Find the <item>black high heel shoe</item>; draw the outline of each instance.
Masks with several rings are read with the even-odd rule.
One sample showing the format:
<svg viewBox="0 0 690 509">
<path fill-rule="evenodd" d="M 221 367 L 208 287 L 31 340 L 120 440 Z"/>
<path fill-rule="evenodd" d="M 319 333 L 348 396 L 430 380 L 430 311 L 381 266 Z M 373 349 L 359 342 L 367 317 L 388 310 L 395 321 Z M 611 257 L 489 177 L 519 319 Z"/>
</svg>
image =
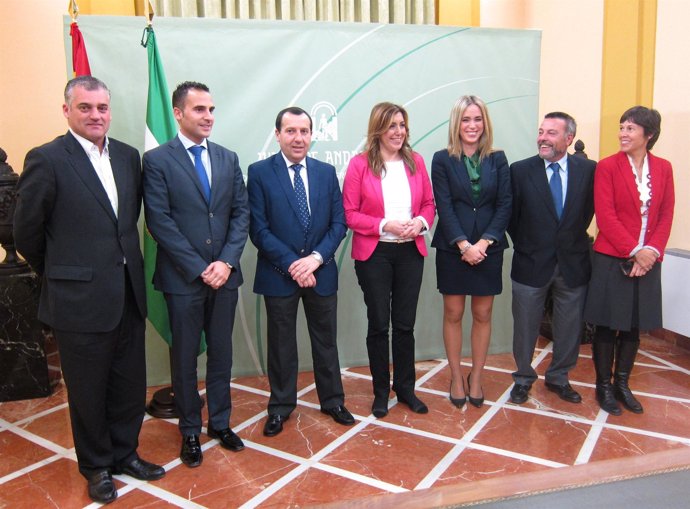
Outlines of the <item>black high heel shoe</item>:
<svg viewBox="0 0 690 509">
<path fill-rule="evenodd" d="M 470 404 L 477 408 L 481 408 L 484 402 L 484 397 L 483 395 L 479 398 L 475 398 L 471 396 L 470 397 L 469 390 L 471 390 L 470 382 L 471 372 L 468 376 L 467 383 L 468 387 L 467 396 L 468 399 Z M 483 390 L 482 389 L 482 394 L 483 394 Z"/>
<path fill-rule="evenodd" d="M 460 408 L 464 406 L 466 402 L 466 401 L 467 391 L 465 396 L 461 398 L 454 398 L 452 395 L 452 379 L 451 381 L 449 391 L 449 398 L 450 402 L 458 408 Z M 464 388 L 464 378 L 462 379 L 463 383 L 463 390 Z"/>
</svg>

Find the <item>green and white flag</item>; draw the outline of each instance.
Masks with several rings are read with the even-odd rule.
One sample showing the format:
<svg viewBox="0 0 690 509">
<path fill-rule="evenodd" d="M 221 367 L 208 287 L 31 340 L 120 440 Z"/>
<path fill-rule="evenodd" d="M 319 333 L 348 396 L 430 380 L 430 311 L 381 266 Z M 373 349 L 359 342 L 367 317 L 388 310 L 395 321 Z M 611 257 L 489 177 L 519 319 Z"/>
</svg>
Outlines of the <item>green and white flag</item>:
<svg viewBox="0 0 690 509">
<path fill-rule="evenodd" d="M 176 125 L 173 114 L 166 80 L 161 60 L 156 44 L 155 35 L 152 27 L 148 26 L 145 30 L 142 45 L 147 48 L 148 58 L 148 74 L 149 80 L 145 136 L 145 152 L 171 140 L 176 134 Z M 151 236 L 147 228 L 144 229 L 144 250 L 146 289 L 148 312 L 148 319 L 164 340 L 171 346 L 172 338 L 166 304 L 162 293 L 154 289 L 152 279 L 155 268 L 157 244 Z"/>
</svg>

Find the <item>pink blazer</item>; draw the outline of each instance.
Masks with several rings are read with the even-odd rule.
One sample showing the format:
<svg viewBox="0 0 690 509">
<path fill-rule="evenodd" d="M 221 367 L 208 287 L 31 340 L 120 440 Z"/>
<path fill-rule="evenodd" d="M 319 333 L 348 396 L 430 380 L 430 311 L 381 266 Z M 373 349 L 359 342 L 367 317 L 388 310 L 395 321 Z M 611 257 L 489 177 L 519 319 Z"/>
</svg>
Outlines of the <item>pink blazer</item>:
<svg viewBox="0 0 690 509">
<path fill-rule="evenodd" d="M 381 221 L 384 217 L 384 204 L 381 180 L 373 175 L 369 168 L 366 153 L 362 153 L 350 160 L 343 186 L 343 201 L 347 226 L 353 230 L 352 251 L 352 258 L 362 261 L 367 260 L 373 252 L 380 239 L 379 228 Z M 417 167 L 414 176 L 406 167 L 411 193 L 411 205 L 413 217 L 421 216 L 425 218 L 431 230 L 435 214 L 435 205 L 431 183 L 422 157 L 417 153 L 412 153 Z M 427 256 L 427 248 L 423 234 L 414 239 L 421 256 Z"/>
<path fill-rule="evenodd" d="M 625 153 L 619 152 L 598 162 L 595 173 L 594 192 L 595 213 L 599 231 L 593 247 L 595 251 L 624 259 L 637 244 L 641 227 L 640 198 L 631 166 Z M 674 187 L 671 163 L 648 152 L 648 157 L 652 197 L 644 243 L 657 249 L 661 255 L 659 261 L 663 260 L 663 255 L 670 234 L 674 209 Z"/>
</svg>

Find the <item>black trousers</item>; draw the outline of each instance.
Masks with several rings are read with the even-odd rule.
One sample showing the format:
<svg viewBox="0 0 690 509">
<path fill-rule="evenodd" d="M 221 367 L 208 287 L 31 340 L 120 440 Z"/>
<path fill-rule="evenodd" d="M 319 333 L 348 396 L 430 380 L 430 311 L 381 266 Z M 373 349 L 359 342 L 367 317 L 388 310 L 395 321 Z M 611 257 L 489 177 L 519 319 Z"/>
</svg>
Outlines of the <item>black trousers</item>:
<svg viewBox="0 0 690 509">
<path fill-rule="evenodd" d="M 371 257 L 365 261 L 355 261 L 355 269 L 359 284 L 362 289 L 367 310 L 368 328 L 366 341 L 375 396 L 388 397 L 390 376 L 389 369 L 389 331 L 392 324 L 393 390 L 404 396 L 409 395 L 414 391 L 415 379 L 415 347 L 414 328 L 419 294 L 422 280 L 424 259 L 413 242 L 397 243 L 379 242 Z"/>
<path fill-rule="evenodd" d="M 268 413 L 289 416 L 296 406 L 297 399 L 298 353 L 296 331 L 297 312 L 300 299 L 303 304 L 310 340 L 316 389 L 321 406 L 325 409 L 344 405 L 344 394 L 340 371 L 337 346 L 337 294 L 322 296 L 316 293 L 313 288 L 299 288 L 295 293 L 287 297 L 278 297 L 264 296 L 267 318 L 267 367 L 271 393 L 268 405 Z"/>
<path fill-rule="evenodd" d="M 122 318 L 114 330 L 103 333 L 82 333 L 59 330 L 54 331 L 59 350 L 63 375 L 67 389 L 72 433 L 80 472 L 87 478 L 98 471 L 129 462 L 136 459 L 139 435 L 145 411 L 146 382 L 145 345 L 145 321 L 138 311 L 129 278 L 125 270 L 125 297 Z"/>
<path fill-rule="evenodd" d="M 188 295 L 165 294 L 170 320 L 172 335 L 172 360 L 173 366 L 172 381 L 175 403 L 179 418 L 179 429 L 183 436 L 200 435 L 202 423 L 201 413 L 202 402 L 198 392 L 197 367 L 197 359 L 203 330 L 207 346 L 206 395 L 208 405 L 209 425 L 217 430 L 228 429 L 231 409 L 230 385 L 232 362 L 232 337 L 236 307 L 238 298 L 238 290 L 222 288 L 215 290 L 205 284 L 199 292 Z"/>
</svg>

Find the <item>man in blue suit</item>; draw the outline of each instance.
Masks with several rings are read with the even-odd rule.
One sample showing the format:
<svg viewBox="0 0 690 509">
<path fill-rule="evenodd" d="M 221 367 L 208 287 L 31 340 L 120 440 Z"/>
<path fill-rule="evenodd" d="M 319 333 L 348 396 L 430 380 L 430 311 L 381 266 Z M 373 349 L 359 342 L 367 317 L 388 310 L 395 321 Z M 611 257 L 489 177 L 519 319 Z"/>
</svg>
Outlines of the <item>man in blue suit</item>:
<svg viewBox="0 0 690 509">
<path fill-rule="evenodd" d="M 279 153 L 249 166 L 247 183 L 251 213 L 250 238 L 258 250 L 254 292 L 264 295 L 267 316 L 268 374 L 271 390 L 267 419 L 263 431 L 265 436 L 274 436 L 282 431 L 284 423 L 296 406 L 298 363 L 296 329 L 296 320 L 299 301 L 303 301 L 311 342 L 315 381 L 322 412 L 329 415 L 340 424 L 351 425 L 355 420 L 345 407 L 336 340 L 336 325 L 338 274 L 334 255 L 346 232 L 341 193 L 334 167 L 308 157 L 312 132 L 312 118 L 301 108 L 291 107 L 283 110 L 277 115 L 275 134 L 281 149 Z"/>
<path fill-rule="evenodd" d="M 248 235 L 249 217 L 246 189 L 237 156 L 234 152 L 208 141 L 214 122 L 214 105 L 207 86 L 195 82 L 184 82 L 177 87 L 172 97 L 174 115 L 179 125 L 179 134 L 167 143 L 145 153 L 143 160 L 145 215 L 148 229 L 158 244 L 156 268 L 153 280 L 155 288 L 165 294 L 172 334 L 172 382 L 180 431 L 183 437 L 180 458 L 189 467 L 199 466 L 203 459 L 199 437 L 202 425 L 201 414 L 202 402 L 197 389 L 197 356 L 203 330 L 208 348 L 207 359 L 206 392 L 209 416 L 207 430 L 209 437 L 218 438 L 222 447 L 238 452 L 244 448 L 242 441 L 229 427 L 231 405 L 230 388 L 232 357 L 232 334 L 239 287 L 243 281 L 240 266 L 240 258 Z"/>
</svg>

